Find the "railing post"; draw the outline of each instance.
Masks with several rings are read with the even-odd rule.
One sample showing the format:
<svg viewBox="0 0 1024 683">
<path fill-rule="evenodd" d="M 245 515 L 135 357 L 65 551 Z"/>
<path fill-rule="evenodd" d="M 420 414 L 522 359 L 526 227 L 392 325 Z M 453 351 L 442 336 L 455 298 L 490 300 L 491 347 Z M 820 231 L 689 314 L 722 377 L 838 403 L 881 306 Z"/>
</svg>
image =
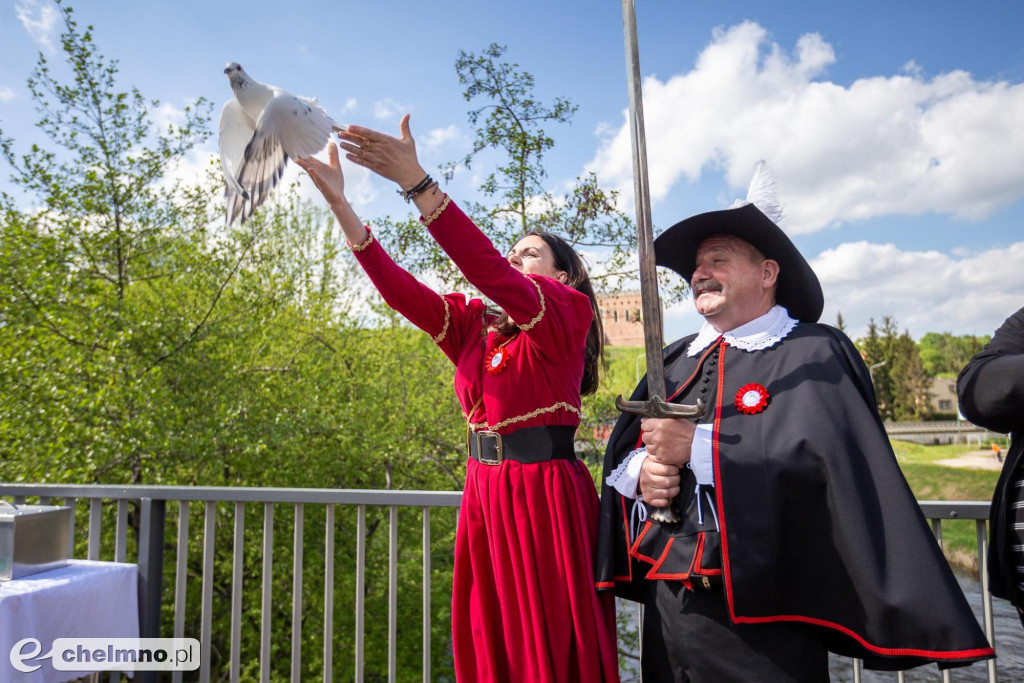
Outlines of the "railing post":
<svg viewBox="0 0 1024 683">
<path fill-rule="evenodd" d="M 141 507 L 138 552 L 139 582 L 138 590 L 140 622 L 139 626 L 140 638 L 158 638 L 160 634 L 164 533 L 166 501 L 160 499 L 142 498 L 140 502 Z M 138 671 L 136 680 L 140 683 L 157 682 L 157 671 Z"/>
</svg>

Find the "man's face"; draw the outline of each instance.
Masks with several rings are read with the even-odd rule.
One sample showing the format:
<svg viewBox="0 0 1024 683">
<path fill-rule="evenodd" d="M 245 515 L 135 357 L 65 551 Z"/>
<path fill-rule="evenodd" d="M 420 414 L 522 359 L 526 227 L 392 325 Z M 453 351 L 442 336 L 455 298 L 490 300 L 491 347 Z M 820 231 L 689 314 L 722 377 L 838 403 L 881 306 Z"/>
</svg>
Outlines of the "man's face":
<svg viewBox="0 0 1024 683">
<path fill-rule="evenodd" d="M 691 279 L 692 293 L 697 311 L 719 332 L 730 331 L 768 312 L 774 304 L 775 285 L 778 273 L 778 265 L 774 260 L 766 259 L 749 243 L 731 236 L 712 236 L 703 241 L 698 249 L 695 270 Z"/>
</svg>

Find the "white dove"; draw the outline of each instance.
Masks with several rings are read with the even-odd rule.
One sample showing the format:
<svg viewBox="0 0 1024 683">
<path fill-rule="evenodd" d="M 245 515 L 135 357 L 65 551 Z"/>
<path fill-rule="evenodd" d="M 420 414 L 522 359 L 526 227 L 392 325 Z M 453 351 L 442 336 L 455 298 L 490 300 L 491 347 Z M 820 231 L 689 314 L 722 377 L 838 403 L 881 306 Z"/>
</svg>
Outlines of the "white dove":
<svg viewBox="0 0 1024 683">
<path fill-rule="evenodd" d="M 316 154 L 326 146 L 333 128 L 338 127 L 315 99 L 294 96 L 279 88 L 259 82 L 246 73 L 238 63 L 230 62 L 223 71 L 229 79 L 234 98 L 223 106 L 219 123 L 219 146 L 222 168 L 226 181 L 227 221 L 229 225 L 239 216 L 243 224 L 264 201 L 280 179 L 289 158 L 307 157 Z"/>
</svg>

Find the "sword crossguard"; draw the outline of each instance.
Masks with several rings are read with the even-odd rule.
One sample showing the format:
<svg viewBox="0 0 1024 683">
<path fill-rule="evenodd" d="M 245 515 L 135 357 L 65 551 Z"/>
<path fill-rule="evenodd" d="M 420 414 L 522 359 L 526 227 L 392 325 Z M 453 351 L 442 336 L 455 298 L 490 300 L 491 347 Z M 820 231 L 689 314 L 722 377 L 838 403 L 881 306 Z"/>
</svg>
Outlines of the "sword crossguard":
<svg viewBox="0 0 1024 683">
<path fill-rule="evenodd" d="M 688 405 L 669 403 L 660 397 L 656 396 L 646 401 L 632 401 L 624 400 L 620 394 L 615 401 L 616 408 L 621 412 L 655 418 L 699 418 L 704 415 L 706 407 L 705 403 L 702 399 L 698 399 L 696 405 Z"/>
<path fill-rule="evenodd" d="M 659 396 L 655 396 L 646 401 L 625 401 L 620 394 L 616 399 L 616 407 L 621 412 L 655 418 L 700 418 L 705 414 L 706 404 L 702 399 L 698 398 L 695 405 L 688 405 L 669 403 Z M 673 499 L 670 505 L 662 508 L 654 508 L 650 510 L 649 518 L 655 522 L 673 524 L 682 521 L 675 508 Z"/>
</svg>

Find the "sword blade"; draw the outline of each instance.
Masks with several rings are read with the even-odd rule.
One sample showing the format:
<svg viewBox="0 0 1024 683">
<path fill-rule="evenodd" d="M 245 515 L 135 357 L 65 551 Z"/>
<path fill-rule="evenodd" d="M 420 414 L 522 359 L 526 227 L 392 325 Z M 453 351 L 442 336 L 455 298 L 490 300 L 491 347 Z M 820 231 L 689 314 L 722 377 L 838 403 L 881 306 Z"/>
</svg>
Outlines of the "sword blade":
<svg viewBox="0 0 1024 683">
<path fill-rule="evenodd" d="M 622 0 L 623 24 L 624 29 L 629 95 L 629 116 L 633 156 L 633 167 L 638 244 L 643 327 L 644 331 L 648 390 L 649 397 L 664 399 L 666 394 L 663 360 L 663 334 L 661 308 L 658 290 L 651 218 L 642 94 L 634 0 Z"/>
</svg>

